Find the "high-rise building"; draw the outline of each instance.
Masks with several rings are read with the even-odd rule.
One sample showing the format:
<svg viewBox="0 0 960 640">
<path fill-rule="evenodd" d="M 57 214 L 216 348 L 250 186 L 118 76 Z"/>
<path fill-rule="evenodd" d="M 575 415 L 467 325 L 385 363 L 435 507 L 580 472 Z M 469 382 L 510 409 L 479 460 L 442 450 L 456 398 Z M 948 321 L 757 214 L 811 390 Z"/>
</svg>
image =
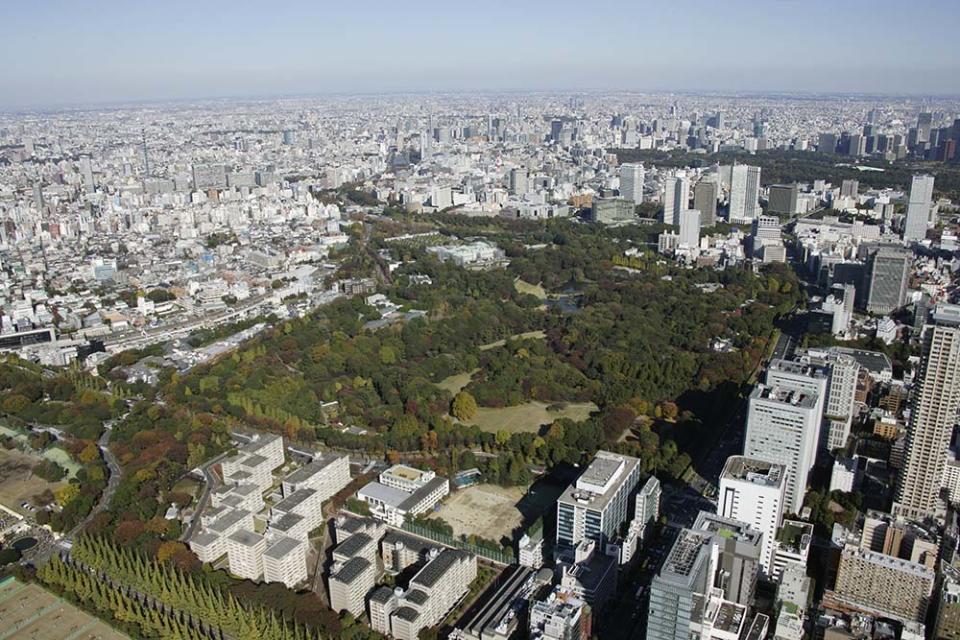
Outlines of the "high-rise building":
<svg viewBox="0 0 960 640">
<path fill-rule="evenodd" d="M 930 141 L 930 137 L 932 125 L 932 113 L 928 112 L 921 112 L 918 116 L 916 131 L 917 131 L 917 143 L 924 143 Z"/>
<path fill-rule="evenodd" d="M 691 248 L 695 248 L 699 247 L 700 239 L 701 217 L 701 212 L 693 208 L 679 211 L 679 223 L 680 227 L 679 240 L 681 246 L 685 246 Z"/>
<path fill-rule="evenodd" d="M 857 198 L 859 194 L 859 184 L 858 180 L 847 179 L 849 180 L 842 180 L 840 193 L 841 197 Z"/>
<path fill-rule="evenodd" d="M 674 225 L 679 223 L 679 212 L 687 209 L 689 202 L 689 195 L 690 184 L 689 179 L 684 172 L 680 172 L 672 176 L 668 176 L 664 182 L 663 195 L 662 199 L 664 208 L 661 221 L 665 224 Z"/>
<path fill-rule="evenodd" d="M 734 165 L 731 170 L 731 180 L 728 218 L 731 223 L 738 224 L 750 223 L 760 214 L 759 198 L 760 176 L 760 167 L 744 165 Z"/>
<path fill-rule="evenodd" d="M 80 169 L 84 187 L 87 193 L 94 193 L 96 186 L 94 182 L 94 179 L 90 157 L 85 155 L 80 157 Z"/>
<path fill-rule="evenodd" d="M 694 188 L 694 208 L 701 212 L 701 223 L 702 227 L 707 228 L 713 227 L 716 223 L 716 217 L 718 194 L 718 183 L 714 173 L 710 177 L 706 177 L 698 182 Z"/>
<path fill-rule="evenodd" d="M 937 305 L 933 315 L 934 324 L 926 329 L 924 336 L 924 351 L 916 388 L 914 393 L 907 438 L 906 463 L 899 476 L 897 495 L 893 511 L 906 517 L 917 518 L 938 513 L 940 509 L 939 495 L 944 473 L 945 458 L 960 407 L 960 305 Z"/>
<path fill-rule="evenodd" d="M 620 527 L 629 518 L 629 498 L 639 482 L 640 462 L 637 458 L 600 450 L 594 459 L 573 485 L 569 486 L 557 501 L 557 546 L 559 552 L 567 552 L 584 540 L 593 540 L 602 546 L 607 542 L 616 538 Z"/>
<path fill-rule="evenodd" d="M 528 174 L 526 169 L 522 167 L 518 167 L 511 169 L 509 176 L 510 185 L 510 193 L 513 195 L 521 195 L 527 193 L 528 189 Z"/>
<path fill-rule="evenodd" d="M 868 272 L 869 278 L 866 309 L 870 313 L 881 315 L 886 314 L 904 305 L 906 301 L 908 281 L 912 259 L 912 254 L 899 247 L 893 246 L 881 246 L 876 252 L 871 255 Z"/>
<path fill-rule="evenodd" d="M 783 465 L 740 456 L 731 456 L 727 460 L 720 477 L 718 501 L 718 515 L 746 523 L 762 533 L 760 562 L 765 575 L 771 575 L 773 568 L 773 552 L 776 535 L 782 521 L 786 481 L 786 474 Z"/>
<path fill-rule="evenodd" d="M 834 595 L 840 602 L 884 616 L 891 616 L 905 620 L 921 622 L 925 619 L 929 599 L 933 591 L 936 575 L 933 570 L 922 565 L 891 556 L 863 549 L 848 543 L 842 551 L 838 569 Z"/>
<path fill-rule="evenodd" d="M 620 166 L 620 193 L 622 198 L 632 202 L 636 205 L 643 203 L 643 190 L 645 178 L 645 171 L 642 163 L 626 163 Z"/>
<path fill-rule="evenodd" d="M 837 135 L 834 133 L 821 133 L 819 136 L 817 148 L 818 152 L 829 154 L 835 154 L 837 147 Z"/>
<path fill-rule="evenodd" d="M 591 625 L 591 611 L 589 605 L 569 591 L 556 586 L 546 599 L 533 602 L 530 606 L 529 619 L 530 637 L 534 640 L 586 640 L 590 637 Z"/>
<path fill-rule="evenodd" d="M 792 360 L 774 359 L 770 363 L 765 376 L 767 386 L 777 387 L 785 389 L 797 389 L 814 397 L 816 410 L 819 416 L 823 417 L 829 383 L 829 368 L 825 366 L 812 362 L 808 359 Z M 826 435 L 822 428 L 822 425 L 818 425 L 818 448 L 825 451 L 826 445 L 825 439 Z"/>
<path fill-rule="evenodd" d="M 768 212 L 772 214 L 795 215 L 798 211 L 799 189 L 795 183 L 791 185 L 771 185 L 769 189 L 768 206 Z"/>
<path fill-rule="evenodd" d="M 815 395 L 796 389 L 773 387 L 758 383 L 750 395 L 744 450 L 745 456 L 783 465 L 786 471 L 786 481 L 784 509 L 788 513 L 799 513 L 802 507 L 808 477 L 815 460 L 821 417 L 819 409 L 819 400 Z"/>
<path fill-rule="evenodd" d="M 903 240 L 919 242 L 925 239 L 931 220 L 932 202 L 934 183 L 934 177 L 930 175 L 915 175 L 912 180 L 904 225 Z"/>
</svg>

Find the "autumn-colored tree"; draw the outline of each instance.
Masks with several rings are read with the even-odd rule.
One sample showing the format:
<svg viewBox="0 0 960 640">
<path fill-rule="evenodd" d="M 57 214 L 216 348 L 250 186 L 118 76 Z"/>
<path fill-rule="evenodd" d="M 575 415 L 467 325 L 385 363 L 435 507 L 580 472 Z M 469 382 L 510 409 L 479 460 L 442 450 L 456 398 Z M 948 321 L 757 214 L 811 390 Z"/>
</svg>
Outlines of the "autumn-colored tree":
<svg viewBox="0 0 960 640">
<path fill-rule="evenodd" d="M 178 553 L 187 549 L 183 543 L 176 541 L 164 541 L 158 548 L 156 556 L 158 562 L 164 562 L 174 557 Z"/>
<path fill-rule="evenodd" d="M 465 391 L 460 391 L 455 397 L 452 403 L 452 407 L 451 412 L 453 416 L 462 421 L 470 420 L 476 415 L 478 408 L 475 398 L 469 393 Z"/>
<path fill-rule="evenodd" d="M 88 443 L 83 449 L 78 456 L 80 461 L 85 464 L 89 464 L 99 459 L 100 455 L 98 447 L 93 443 Z"/>
</svg>

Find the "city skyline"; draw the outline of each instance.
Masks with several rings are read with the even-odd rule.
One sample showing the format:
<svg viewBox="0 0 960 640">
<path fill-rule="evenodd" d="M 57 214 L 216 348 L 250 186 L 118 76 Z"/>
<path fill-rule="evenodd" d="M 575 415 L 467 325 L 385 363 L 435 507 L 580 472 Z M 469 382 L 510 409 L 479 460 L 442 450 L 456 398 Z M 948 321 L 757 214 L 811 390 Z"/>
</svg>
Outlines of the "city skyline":
<svg viewBox="0 0 960 640">
<path fill-rule="evenodd" d="M 744 0 L 727 4 L 718 16 L 699 3 L 686 7 L 594 3 L 589 13 L 574 3 L 529 2 L 517 7 L 494 1 L 479 12 L 429 1 L 402 8 L 378 3 L 366 13 L 348 5 L 317 7 L 298 1 L 257 13 L 246 3 L 165 4 L 162 8 L 102 1 L 99 13 L 56 1 L 8 9 L 8 33 L 0 52 L 17 63 L 0 72 L 0 108 L 11 109 L 139 101 L 389 92 L 555 90 L 703 91 L 947 95 L 960 93 L 960 46 L 949 30 L 960 14 L 956 4 L 932 0 L 914 3 L 912 12 L 931 17 L 923 31 L 901 29 L 902 21 L 893 19 L 904 7 L 893 2 L 795 3 L 757 3 Z M 850 26 L 849 37 L 839 37 L 839 26 Z"/>
</svg>

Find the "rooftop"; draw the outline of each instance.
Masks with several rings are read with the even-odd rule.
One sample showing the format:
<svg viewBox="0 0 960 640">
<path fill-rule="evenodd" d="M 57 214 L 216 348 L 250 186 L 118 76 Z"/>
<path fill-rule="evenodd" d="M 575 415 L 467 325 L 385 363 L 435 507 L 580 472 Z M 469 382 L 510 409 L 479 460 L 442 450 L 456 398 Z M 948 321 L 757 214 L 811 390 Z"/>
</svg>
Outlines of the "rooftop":
<svg viewBox="0 0 960 640">
<path fill-rule="evenodd" d="M 781 485 L 785 480 L 784 465 L 768 462 L 744 456 L 731 456 L 727 460 L 720 478 L 726 478 L 746 481 L 754 484 L 772 487 Z"/>
<path fill-rule="evenodd" d="M 285 536 L 280 536 L 271 544 L 265 550 L 264 555 L 274 559 L 281 559 L 301 547 L 304 543 L 293 538 Z"/>
</svg>

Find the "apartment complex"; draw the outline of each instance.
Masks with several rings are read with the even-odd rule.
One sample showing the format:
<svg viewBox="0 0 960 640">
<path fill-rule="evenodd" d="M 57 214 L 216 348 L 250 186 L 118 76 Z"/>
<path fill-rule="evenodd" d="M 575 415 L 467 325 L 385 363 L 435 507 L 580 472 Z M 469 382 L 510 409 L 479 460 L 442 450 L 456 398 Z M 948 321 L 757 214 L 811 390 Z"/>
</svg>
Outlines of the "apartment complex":
<svg viewBox="0 0 960 640">
<path fill-rule="evenodd" d="M 932 569 L 906 560 L 864 549 L 848 543 L 842 551 L 833 598 L 876 615 L 891 616 L 902 620 L 922 622 L 925 618 L 936 575 Z"/>
</svg>

